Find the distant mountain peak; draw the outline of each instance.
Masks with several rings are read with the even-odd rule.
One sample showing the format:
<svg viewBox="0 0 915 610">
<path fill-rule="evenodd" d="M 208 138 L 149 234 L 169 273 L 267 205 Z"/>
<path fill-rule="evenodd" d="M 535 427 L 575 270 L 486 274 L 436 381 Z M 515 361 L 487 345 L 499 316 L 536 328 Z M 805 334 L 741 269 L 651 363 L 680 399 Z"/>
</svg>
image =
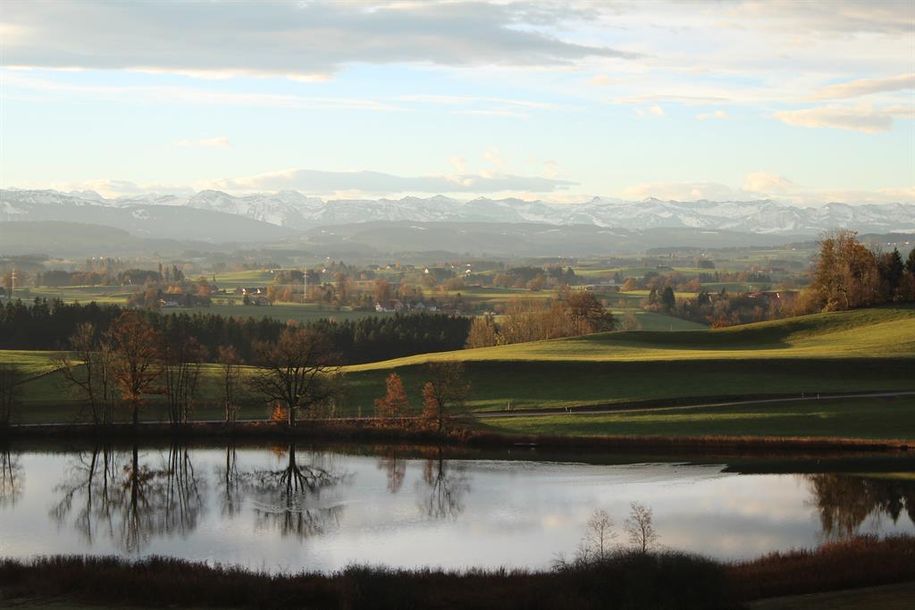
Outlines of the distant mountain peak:
<svg viewBox="0 0 915 610">
<path fill-rule="evenodd" d="M 322 200 L 293 190 L 237 196 L 214 189 L 203 190 L 192 195 L 147 194 L 108 200 L 93 191 L 63 193 L 51 190 L 6 190 L 0 191 L 0 220 L 27 220 L 41 208 L 42 219 L 67 219 L 64 209 L 105 209 L 142 206 L 147 211 L 164 208 L 186 208 L 232 215 L 295 230 L 304 230 L 321 226 L 373 222 L 416 222 L 533 223 L 553 225 L 589 225 L 614 229 L 639 230 L 661 228 L 689 228 L 710 231 L 733 231 L 766 234 L 799 234 L 814 235 L 830 229 L 845 228 L 861 231 L 884 232 L 915 225 L 915 204 L 896 203 L 859 205 L 831 202 L 821 206 L 799 207 L 763 198 L 756 201 L 664 200 L 654 197 L 633 201 L 595 197 L 576 203 L 560 204 L 509 197 L 498 199 L 481 197 L 468 201 L 460 201 L 440 194 L 427 197 L 407 196 L 397 199 Z"/>
</svg>

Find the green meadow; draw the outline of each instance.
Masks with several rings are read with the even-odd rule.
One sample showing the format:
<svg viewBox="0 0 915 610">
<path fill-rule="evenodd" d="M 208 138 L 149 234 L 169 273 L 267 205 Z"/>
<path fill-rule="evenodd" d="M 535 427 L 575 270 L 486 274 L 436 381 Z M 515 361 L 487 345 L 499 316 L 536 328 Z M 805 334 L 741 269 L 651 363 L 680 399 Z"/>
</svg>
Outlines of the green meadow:
<svg viewBox="0 0 915 610">
<path fill-rule="evenodd" d="M 421 387 L 426 379 L 425 364 L 430 361 L 463 360 L 472 391 L 464 409 L 469 412 L 496 412 L 521 409 L 568 408 L 631 403 L 690 404 L 766 396 L 797 397 L 833 393 L 915 391 L 915 308 L 896 307 L 814 315 L 723 329 L 676 332 L 649 331 L 619 332 L 410 357 L 343 368 L 344 392 L 334 409 L 333 415 L 371 416 L 375 399 L 384 393 L 384 378 L 394 370 L 402 377 L 414 408 L 419 409 Z M 582 415 L 529 418 L 485 419 L 483 425 L 509 431 L 566 434 L 677 434 L 775 434 L 780 435 L 899 436 L 909 422 L 912 398 L 870 402 L 828 401 L 722 407 L 689 411 L 655 411 L 636 414 Z M 54 368 L 55 352 L 0 351 L 0 361 L 18 363 L 31 378 L 22 386 L 23 406 L 20 422 L 74 421 L 79 407 Z M 198 419 L 220 419 L 218 365 L 204 365 Z M 239 415 L 244 418 L 265 418 L 267 409 L 250 396 Z M 161 408 L 153 397 L 145 412 L 146 419 L 162 418 Z"/>
</svg>

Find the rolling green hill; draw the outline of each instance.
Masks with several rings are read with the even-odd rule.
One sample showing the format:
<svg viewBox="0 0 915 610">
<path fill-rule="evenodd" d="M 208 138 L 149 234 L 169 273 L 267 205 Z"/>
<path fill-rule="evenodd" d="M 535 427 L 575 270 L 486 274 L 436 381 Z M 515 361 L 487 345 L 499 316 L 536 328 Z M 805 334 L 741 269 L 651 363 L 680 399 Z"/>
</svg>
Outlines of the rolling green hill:
<svg viewBox="0 0 915 610">
<path fill-rule="evenodd" d="M 351 367 L 349 371 L 363 371 L 415 365 L 433 360 L 532 362 L 600 362 L 625 361 L 799 358 L 875 358 L 898 357 L 915 358 L 915 308 L 881 308 L 843 312 L 825 313 L 727 328 L 674 333 L 651 331 L 604 333 L 577 337 L 417 356 Z"/>
<path fill-rule="evenodd" d="M 426 379 L 425 363 L 432 360 L 464 360 L 472 391 L 466 407 L 473 411 L 493 411 L 599 405 L 652 401 L 695 403 L 726 398 L 814 395 L 818 393 L 915 390 L 915 308 L 895 307 L 815 315 L 717 330 L 672 332 L 623 332 L 410 357 L 344 368 L 346 394 L 335 412 L 339 415 L 371 415 L 374 399 L 384 394 L 384 377 L 393 370 L 401 375 L 414 408 L 419 409 L 421 387 Z M 54 421 L 75 408 L 57 375 L 51 373 L 25 384 L 26 421 Z M 202 386 L 206 397 L 198 412 L 199 417 L 219 417 L 217 367 L 206 366 Z M 0 361 L 20 362 L 35 373 L 47 371 L 53 354 L 45 352 L 0 352 Z M 243 410 L 242 417 L 263 417 L 265 408 L 254 402 Z"/>
<path fill-rule="evenodd" d="M 814 315 L 724 329 L 681 332 L 622 332 L 409 357 L 346 368 L 353 404 L 371 405 L 370 397 L 382 394 L 382 377 L 393 368 L 403 377 L 408 390 L 422 384 L 424 362 L 443 360 L 465 361 L 473 388 L 470 409 L 492 410 L 602 404 L 660 399 L 747 396 L 915 389 L 915 308 L 882 308 Z"/>
</svg>

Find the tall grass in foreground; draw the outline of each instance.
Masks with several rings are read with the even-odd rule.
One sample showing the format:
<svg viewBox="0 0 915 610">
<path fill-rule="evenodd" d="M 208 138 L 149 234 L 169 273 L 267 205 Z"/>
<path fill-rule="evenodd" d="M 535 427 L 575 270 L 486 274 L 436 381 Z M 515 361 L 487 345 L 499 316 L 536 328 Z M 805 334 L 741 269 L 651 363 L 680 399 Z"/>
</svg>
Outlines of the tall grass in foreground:
<svg viewBox="0 0 915 610">
<path fill-rule="evenodd" d="M 12 560 L 0 561 L 0 605 L 25 597 L 63 597 L 69 600 L 118 605 L 274 608 L 385 609 L 405 608 L 604 609 L 711 609 L 738 608 L 746 601 L 768 597 L 885 584 L 915 580 L 915 537 L 903 536 L 884 539 L 864 538 L 826 545 L 814 550 L 771 554 L 755 560 L 730 564 L 676 552 L 643 553 L 619 551 L 597 561 L 572 563 L 548 572 L 510 571 L 505 570 L 454 572 L 435 570 L 401 570 L 356 566 L 331 575 L 311 574 L 275 575 L 164 558 L 151 558 L 133 562 L 115 558 L 47 557 L 24 562 Z"/>
</svg>

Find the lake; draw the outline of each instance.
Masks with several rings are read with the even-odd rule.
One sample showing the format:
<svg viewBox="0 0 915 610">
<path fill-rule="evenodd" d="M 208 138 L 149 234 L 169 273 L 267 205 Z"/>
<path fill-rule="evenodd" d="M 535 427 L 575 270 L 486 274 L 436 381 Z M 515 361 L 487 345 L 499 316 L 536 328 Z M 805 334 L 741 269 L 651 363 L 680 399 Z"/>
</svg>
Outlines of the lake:
<svg viewBox="0 0 915 610">
<path fill-rule="evenodd" d="M 558 556 L 573 557 L 594 509 L 605 509 L 614 520 L 619 543 L 627 543 L 623 525 L 633 501 L 651 508 L 660 542 L 665 548 L 695 552 L 723 559 L 752 558 L 771 551 L 809 546 L 855 534 L 915 533 L 915 471 L 911 459 L 813 460 L 696 463 L 673 458 L 546 454 L 526 449 L 452 456 L 434 448 L 333 449 L 284 444 L 270 447 L 117 447 L 65 451 L 0 449 L 0 556 L 17 557 L 70 553 L 135 557 L 161 555 L 272 571 L 335 570 L 354 563 L 395 566 L 548 568 Z"/>
</svg>

